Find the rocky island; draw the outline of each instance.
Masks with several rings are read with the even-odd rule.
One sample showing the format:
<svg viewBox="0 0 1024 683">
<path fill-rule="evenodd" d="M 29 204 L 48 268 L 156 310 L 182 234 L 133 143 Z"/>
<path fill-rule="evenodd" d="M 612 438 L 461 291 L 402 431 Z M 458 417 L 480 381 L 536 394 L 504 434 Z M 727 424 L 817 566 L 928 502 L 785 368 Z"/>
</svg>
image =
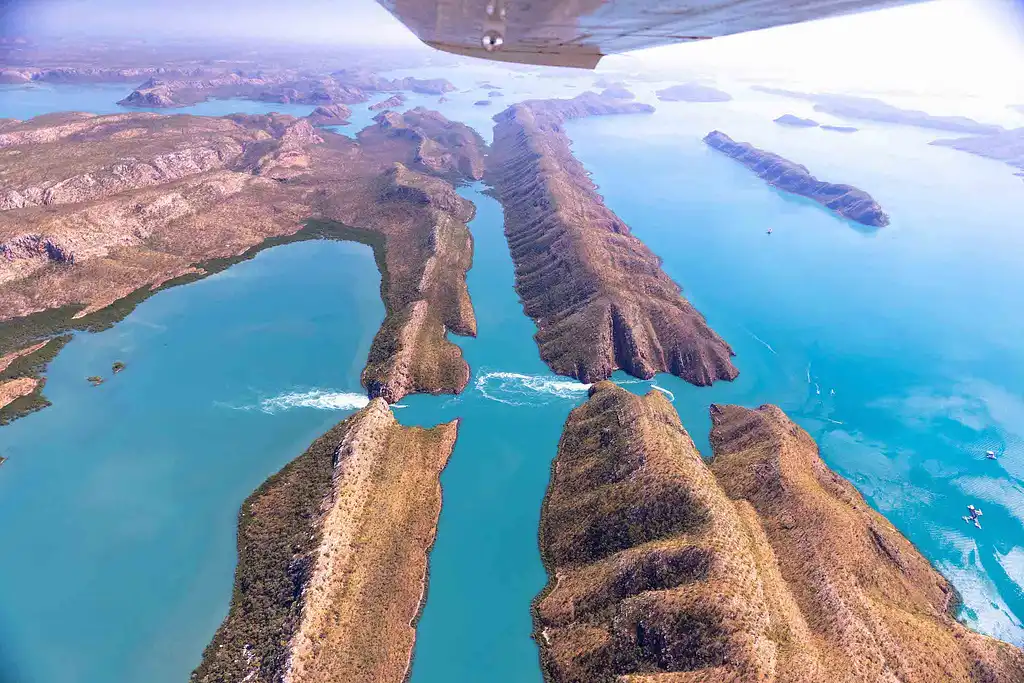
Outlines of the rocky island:
<svg viewBox="0 0 1024 683">
<path fill-rule="evenodd" d="M 395 95 L 369 106 L 368 109 L 372 111 L 378 111 L 397 108 L 404 104 L 405 100 L 405 96 L 400 93 L 396 93 Z"/>
<path fill-rule="evenodd" d="M 222 117 L 167 116 L 145 113 L 112 115 L 60 114 L 0 123 L 0 354 L 8 354 L 68 329 L 99 329 L 120 317 L 157 288 L 200 277 L 273 243 L 322 236 L 364 241 L 375 248 L 382 273 L 382 295 L 388 313 L 372 347 L 363 381 L 372 395 L 396 401 L 409 392 L 460 392 L 470 373 L 458 347 L 445 334 L 475 334 L 475 320 L 464 281 L 472 258 L 472 242 L 466 225 L 475 208 L 456 193 L 450 181 L 482 175 L 482 141 L 435 113 L 410 113 L 409 134 L 393 135 L 395 118 L 375 124 L 356 141 L 312 128 L 308 120 L 279 115 Z M 449 140 L 459 140 L 460 149 L 448 149 Z"/>
<path fill-rule="evenodd" d="M 318 126 L 343 125 L 348 125 L 351 114 L 351 109 L 343 104 L 320 105 L 307 117 L 312 124 Z"/>
<path fill-rule="evenodd" d="M 656 95 L 661 101 L 702 103 L 723 102 L 732 101 L 732 96 L 728 93 L 708 85 L 692 82 L 689 83 L 671 86 L 657 91 Z"/>
<path fill-rule="evenodd" d="M 1024 127 L 992 134 L 952 139 L 936 140 L 929 144 L 948 147 L 983 157 L 1003 162 L 1019 169 L 1024 169 Z"/>
<path fill-rule="evenodd" d="M 753 86 L 753 89 L 770 94 L 815 102 L 814 110 L 840 117 L 912 126 L 940 130 L 977 134 L 996 133 L 1003 130 L 999 125 L 980 123 L 969 118 L 960 116 L 935 116 L 919 110 L 903 109 L 874 98 L 836 94 L 815 94 L 762 86 Z"/>
<path fill-rule="evenodd" d="M 239 514 L 238 553 L 234 593 L 229 613 L 206 650 L 202 661 L 190 679 L 195 683 L 218 683 L 229 681 L 308 683 L 404 683 L 411 663 L 417 615 L 425 598 L 429 549 L 433 545 L 441 503 L 440 475 L 452 451 L 458 430 L 456 421 L 428 429 L 400 426 L 383 399 L 376 399 L 314 442 L 309 449 L 264 483 L 243 504 Z"/>
<path fill-rule="evenodd" d="M 747 143 L 734 141 L 727 135 L 719 131 L 713 131 L 704 138 L 704 142 L 711 147 L 737 160 L 771 185 L 785 191 L 812 199 L 842 216 L 870 227 L 883 227 L 889 224 L 889 217 L 868 193 L 849 185 L 828 183 L 817 179 L 803 166 L 790 161 L 780 156 L 757 148 Z"/>
<path fill-rule="evenodd" d="M 734 406 L 712 406 L 714 459 L 708 467 L 667 399 L 658 391 L 641 398 L 607 381 L 591 387 L 589 401 L 571 413 L 561 438 L 541 519 L 540 544 L 551 582 L 535 602 L 536 635 L 547 679 L 555 683 L 634 683 L 718 681 L 798 683 L 886 681 L 980 683 L 1012 683 L 1024 678 L 1024 653 L 1005 643 L 971 632 L 952 617 L 958 604 L 955 590 L 895 528 L 869 506 L 848 482 L 827 468 L 811 438 L 773 405 L 751 410 Z"/>
<path fill-rule="evenodd" d="M 682 297 L 680 288 L 661 270 L 660 261 L 605 204 L 582 164 L 572 155 L 569 139 L 561 127 L 565 120 L 593 115 L 651 112 L 650 105 L 604 98 L 592 92 L 567 100 L 533 100 L 514 105 L 495 117 L 494 142 L 488 160 L 488 177 L 504 209 L 506 234 L 516 270 L 516 285 L 526 313 L 536 321 L 540 356 L 555 372 L 591 382 L 607 378 L 618 368 L 638 377 L 649 378 L 658 372 L 669 372 L 700 386 L 735 378 L 738 372 L 731 362 L 732 350 L 707 324 L 702 315 Z"/>
<path fill-rule="evenodd" d="M 794 127 L 805 127 L 807 128 L 819 126 L 818 122 L 811 119 L 803 118 L 790 114 L 785 114 L 773 120 L 774 122 L 782 125 Z"/>
</svg>

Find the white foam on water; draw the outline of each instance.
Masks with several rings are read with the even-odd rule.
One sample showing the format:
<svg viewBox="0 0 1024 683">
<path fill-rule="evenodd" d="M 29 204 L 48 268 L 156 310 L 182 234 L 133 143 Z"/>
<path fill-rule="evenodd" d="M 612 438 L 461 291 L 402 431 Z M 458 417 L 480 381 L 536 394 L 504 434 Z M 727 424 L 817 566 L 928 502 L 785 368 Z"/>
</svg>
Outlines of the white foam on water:
<svg viewBox="0 0 1024 683">
<path fill-rule="evenodd" d="M 675 397 L 673 393 L 669 390 L 660 386 L 657 384 L 652 382 L 651 387 L 656 390 L 664 394 L 669 398 L 670 402 L 674 403 Z"/>
<path fill-rule="evenodd" d="M 591 385 L 575 381 L 558 378 L 553 376 L 533 375 L 510 372 L 485 372 L 476 379 L 475 387 L 485 398 L 510 405 L 541 405 L 557 399 L 572 399 L 579 398 L 587 392 Z"/>
<path fill-rule="evenodd" d="M 482 373 L 475 381 L 475 388 L 487 399 L 515 406 L 530 405 L 544 405 L 556 400 L 577 400 L 583 397 L 592 385 L 551 375 L 531 375 L 520 373 L 496 371 Z M 650 381 L 650 386 L 668 396 L 669 400 L 674 402 L 675 398 L 673 392 Z M 634 378 L 615 382 L 620 385 L 645 383 L 649 381 Z"/>
<path fill-rule="evenodd" d="M 352 410 L 364 407 L 368 404 L 370 399 L 364 394 L 360 393 L 342 392 L 315 389 L 303 392 L 289 392 L 273 397 L 264 399 L 259 402 L 258 409 L 266 413 L 272 414 L 280 411 L 298 408 L 310 408 L 322 410 Z"/>
<path fill-rule="evenodd" d="M 768 349 L 772 353 L 776 355 L 778 354 L 773 347 L 768 343 L 749 330 L 746 330 L 749 335 Z"/>
</svg>

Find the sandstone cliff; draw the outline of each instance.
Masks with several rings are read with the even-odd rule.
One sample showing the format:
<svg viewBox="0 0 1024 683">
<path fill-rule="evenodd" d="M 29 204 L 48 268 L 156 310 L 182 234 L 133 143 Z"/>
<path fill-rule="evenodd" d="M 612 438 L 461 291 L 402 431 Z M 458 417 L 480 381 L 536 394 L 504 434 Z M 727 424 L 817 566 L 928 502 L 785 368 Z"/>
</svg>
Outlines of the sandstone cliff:
<svg viewBox="0 0 1024 683">
<path fill-rule="evenodd" d="M 733 141 L 729 136 L 719 131 L 713 131 L 704 138 L 704 142 L 711 147 L 737 160 L 769 184 L 785 191 L 812 199 L 840 215 L 870 227 L 883 227 L 889 224 L 889 217 L 868 193 L 853 186 L 822 181 L 811 175 L 807 168 L 775 154 L 759 149 L 747 143 Z"/>
<path fill-rule="evenodd" d="M 591 93 L 571 100 L 535 101 L 514 105 L 496 117 L 494 143 L 488 159 L 488 177 L 504 207 L 506 233 L 516 269 L 516 286 L 526 311 L 538 324 L 537 340 L 541 356 L 555 372 L 591 382 L 609 377 L 616 368 L 647 379 L 659 371 L 670 372 L 700 386 L 737 376 L 730 347 L 710 329 L 703 317 L 682 297 L 678 286 L 661 270 L 660 261 L 604 203 L 584 168 L 570 151 L 569 140 L 561 128 L 562 121 L 585 115 L 647 111 L 649 105 L 605 99 Z"/>
<path fill-rule="evenodd" d="M 710 468 L 701 458 L 669 402 L 658 391 L 641 398 L 604 381 L 591 389 L 591 399 L 570 415 L 563 434 L 541 520 L 541 547 L 552 580 L 534 605 L 544 669 L 553 683 L 694 683 L 698 681 L 767 683 L 1016 682 L 1024 675 L 1024 653 L 1004 643 L 972 633 L 949 615 L 955 592 L 902 535 L 864 502 L 850 484 L 824 466 L 811 439 L 772 405 L 754 411 L 732 406 L 712 407 L 714 459 Z"/>
<path fill-rule="evenodd" d="M 369 106 L 369 110 L 374 111 L 378 111 L 398 108 L 405 102 L 405 98 L 400 92 L 394 95 Z"/>
<path fill-rule="evenodd" d="M 319 105 L 307 118 L 315 125 L 325 126 L 334 125 L 345 125 L 349 123 L 348 119 L 351 115 L 351 109 L 343 104 Z"/>
<path fill-rule="evenodd" d="M 403 683 L 409 669 L 415 637 L 415 620 L 425 596 L 429 548 L 433 545 L 441 503 L 440 475 L 452 451 L 458 430 L 455 421 L 429 429 L 399 426 L 384 400 L 376 399 L 315 442 L 310 449 L 271 478 L 243 503 L 239 517 L 238 550 L 235 591 L 229 614 L 208 647 L 191 680 L 204 683 L 231 681 L 305 683 Z"/>
</svg>

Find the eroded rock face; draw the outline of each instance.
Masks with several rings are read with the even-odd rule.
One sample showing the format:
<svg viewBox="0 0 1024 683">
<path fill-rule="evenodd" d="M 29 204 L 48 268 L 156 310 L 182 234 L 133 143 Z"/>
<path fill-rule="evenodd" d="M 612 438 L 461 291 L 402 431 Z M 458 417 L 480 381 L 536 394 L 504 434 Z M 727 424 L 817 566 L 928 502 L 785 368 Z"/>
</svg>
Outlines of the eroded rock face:
<svg viewBox="0 0 1024 683">
<path fill-rule="evenodd" d="M 415 155 L 402 161 L 408 166 L 460 180 L 478 180 L 483 177 L 485 143 L 473 129 L 461 123 L 450 121 L 438 112 L 421 107 L 417 107 L 404 113 L 387 111 L 377 115 L 374 119 L 376 126 L 365 129 L 359 135 L 361 142 L 370 145 L 381 145 L 383 139 L 406 140 L 415 145 Z"/>
<path fill-rule="evenodd" d="M 428 429 L 399 426 L 384 400 L 376 399 L 316 441 L 308 450 L 271 478 L 242 505 L 238 537 L 239 556 L 234 597 L 229 614 L 211 642 L 191 679 L 197 683 L 246 680 L 252 683 L 327 683 L 338 681 L 357 683 L 401 683 L 408 673 L 415 636 L 414 621 L 425 596 L 428 552 L 433 541 L 441 505 L 440 474 L 453 450 L 457 429 L 456 421 Z"/>
<path fill-rule="evenodd" d="M 351 115 L 351 109 L 343 104 L 319 105 L 307 118 L 315 125 L 344 125 L 349 123 L 348 119 Z"/>
<path fill-rule="evenodd" d="M 566 119 L 594 114 L 648 111 L 648 105 L 610 100 L 591 94 L 572 99 L 517 103 L 498 116 L 488 168 L 489 178 L 504 206 L 506 233 L 516 269 L 516 286 L 527 312 L 538 324 L 537 340 L 542 357 L 554 371 L 591 383 L 609 377 L 616 368 L 646 379 L 658 372 L 669 372 L 700 386 L 737 376 L 730 347 L 710 329 L 703 317 L 682 297 L 678 286 L 661 270 L 659 260 L 604 203 L 584 168 L 573 156 L 560 123 Z"/>
<path fill-rule="evenodd" d="M 397 108 L 401 106 L 405 101 L 405 97 L 399 93 L 368 107 L 372 111 L 378 111 Z"/>
<path fill-rule="evenodd" d="M 719 131 L 713 131 L 704 138 L 704 142 L 713 148 L 724 153 L 740 162 L 768 183 L 783 190 L 814 200 L 842 216 L 871 227 L 883 227 L 889 224 L 889 217 L 868 193 L 852 186 L 821 181 L 811 175 L 807 168 L 775 154 L 759 149 L 747 143 L 733 141 L 729 136 Z"/>
<path fill-rule="evenodd" d="M 1024 671 L 1024 654 L 1008 645 L 970 632 L 947 615 L 953 589 L 888 522 L 871 510 L 851 485 L 824 466 L 811 439 L 772 405 L 753 411 L 733 406 L 713 407 L 715 457 L 710 469 L 698 453 L 670 403 L 658 391 L 641 398 L 608 382 L 596 384 L 587 403 L 573 411 L 566 423 L 541 519 L 540 542 L 551 581 L 535 606 L 543 667 L 553 683 L 636 683 L 718 681 L 733 683 L 849 683 L 1016 682 Z"/>
</svg>

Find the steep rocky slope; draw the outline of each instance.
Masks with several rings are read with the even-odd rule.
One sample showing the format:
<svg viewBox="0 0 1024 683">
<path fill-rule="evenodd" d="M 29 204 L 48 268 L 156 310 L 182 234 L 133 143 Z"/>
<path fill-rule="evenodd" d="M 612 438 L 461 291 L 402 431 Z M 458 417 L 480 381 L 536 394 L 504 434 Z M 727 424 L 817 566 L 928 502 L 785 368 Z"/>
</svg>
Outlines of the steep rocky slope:
<svg viewBox="0 0 1024 683">
<path fill-rule="evenodd" d="M 659 391 L 640 397 L 604 381 L 592 387 L 588 402 L 571 413 L 561 439 L 541 520 L 540 543 L 551 581 L 534 606 L 544 669 L 553 683 L 694 683 L 698 681 L 767 683 L 1016 682 L 1024 675 L 1024 653 L 1004 643 L 972 633 L 949 616 L 956 593 L 905 538 L 820 460 L 814 442 L 772 405 L 754 411 L 732 406 L 712 406 L 714 459 L 710 468 L 701 458 L 670 403 Z"/>
<path fill-rule="evenodd" d="M 374 120 L 377 125 L 360 132 L 360 142 L 365 146 L 379 146 L 383 139 L 395 140 L 402 139 L 409 141 L 415 153 L 401 160 L 408 165 L 430 173 L 437 173 L 458 181 L 480 180 L 483 176 L 485 143 L 476 131 L 463 123 L 451 121 L 439 113 L 422 107 L 417 107 L 404 113 L 387 111 L 377 115 Z"/>
<path fill-rule="evenodd" d="M 308 450 L 267 481 L 244 502 L 240 512 L 235 590 L 229 614 L 207 648 L 191 680 L 204 683 L 232 681 L 306 683 L 403 683 L 410 664 L 415 636 L 415 619 L 425 595 L 428 553 L 434 539 L 441 503 L 440 475 L 454 447 L 458 423 L 447 423 L 429 430 L 399 425 L 384 401 L 378 398 L 316 441 Z"/>
<path fill-rule="evenodd" d="M 737 160 L 772 186 L 814 200 L 842 216 L 871 227 L 883 227 L 889 224 L 889 217 L 868 193 L 852 186 L 821 181 L 811 175 L 807 168 L 770 152 L 765 151 L 743 142 L 736 142 L 720 131 L 713 131 L 704 138 L 704 142 L 713 148 Z"/>
<path fill-rule="evenodd" d="M 649 105 L 606 99 L 591 93 L 569 100 L 544 100 L 516 104 L 495 117 L 494 142 L 488 160 L 488 177 L 504 207 L 506 233 L 516 269 L 516 286 L 526 311 L 538 324 L 537 340 L 542 358 L 557 372 L 588 382 L 604 379 L 620 368 L 638 377 L 648 378 L 660 371 L 671 372 L 695 384 L 707 385 L 718 379 L 733 379 L 737 374 L 730 347 L 710 329 L 702 316 L 682 297 L 678 286 L 661 270 L 660 261 L 603 202 L 587 172 L 571 152 L 569 140 L 561 126 L 564 120 L 590 115 L 649 111 Z"/>
<path fill-rule="evenodd" d="M 420 156 L 422 142 L 402 136 L 368 135 L 365 145 L 312 128 L 308 120 L 276 115 L 215 118 L 140 114 L 104 116 L 58 114 L 0 126 L 0 194 L 6 210 L 0 210 L 0 353 L 7 353 L 41 336 L 76 327 L 91 327 L 99 316 L 109 325 L 108 305 L 142 299 L 154 287 L 207 273 L 212 259 L 231 259 L 281 241 L 323 236 L 362 240 L 374 246 L 382 271 L 387 317 L 374 343 L 364 379 L 371 393 L 395 401 L 413 391 L 460 391 L 468 379 L 468 366 L 446 333 L 475 334 L 475 321 L 464 282 L 472 257 L 472 244 L 466 224 L 475 211 L 442 176 L 461 179 L 460 166 L 473 167 L 467 149 L 448 149 L 444 134 L 430 140 L 436 159 L 452 159 L 452 165 L 421 163 L 418 172 L 399 163 Z M 440 131 L 448 123 L 439 114 L 424 114 Z M 302 226 L 310 218 L 336 223 Z"/>
</svg>

